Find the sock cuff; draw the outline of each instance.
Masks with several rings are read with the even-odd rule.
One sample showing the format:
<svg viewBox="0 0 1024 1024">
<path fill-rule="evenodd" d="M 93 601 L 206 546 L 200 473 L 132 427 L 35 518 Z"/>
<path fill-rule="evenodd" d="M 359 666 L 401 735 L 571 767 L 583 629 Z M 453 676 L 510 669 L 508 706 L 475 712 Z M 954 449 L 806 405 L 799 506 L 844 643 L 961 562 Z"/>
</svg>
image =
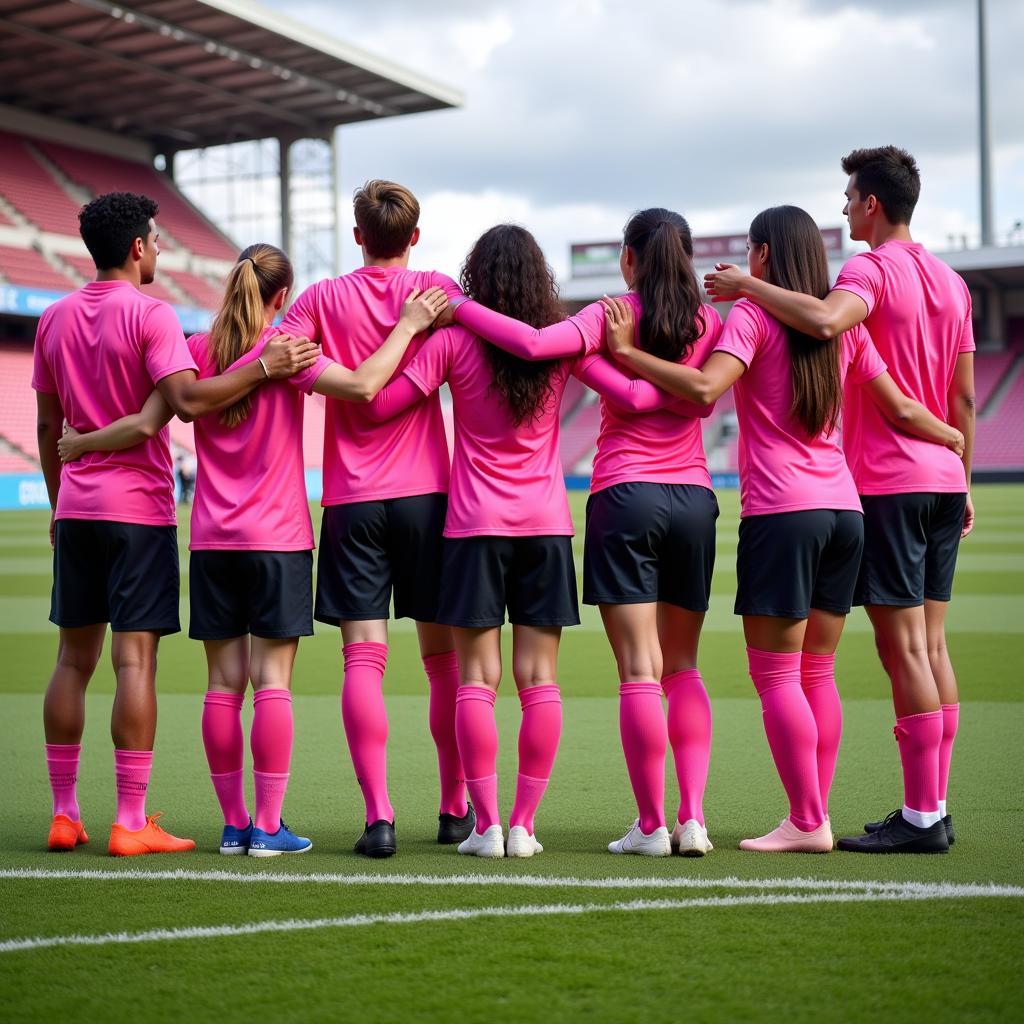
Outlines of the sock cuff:
<svg viewBox="0 0 1024 1024">
<path fill-rule="evenodd" d="M 228 772 L 222 772 L 218 773 L 214 772 L 210 773 L 212 780 L 227 780 L 243 776 L 243 769 L 238 769 Z"/>
<path fill-rule="evenodd" d="M 749 670 L 756 691 L 760 695 L 785 685 L 801 686 L 801 652 L 766 652 L 747 646 Z"/>
<path fill-rule="evenodd" d="M 941 712 L 954 712 L 958 713 L 960 708 L 960 702 L 950 704 L 941 704 Z"/>
<path fill-rule="evenodd" d="M 747 646 L 746 650 L 748 658 L 748 664 L 753 668 L 755 664 L 769 670 L 787 668 L 794 666 L 799 667 L 802 657 L 802 651 L 790 652 L 768 652 Z"/>
<path fill-rule="evenodd" d="M 934 711 L 901 716 L 897 717 L 896 721 L 897 727 L 911 725 L 918 722 L 924 723 L 936 720 L 941 720 L 942 714 L 941 710 Z"/>
<path fill-rule="evenodd" d="M 893 731 L 897 741 L 902 737 L 914 735 L 918 740 L 924 739 L 924 743 L 928 741 L 926 732 L 922 738 L 922 731 L 931 728 L 936 730 L 940 740 L 943 729 L 943 714 L 941 710 L 931 712 L 921 713 L 897 717 Z"/>
<path fill-rule="evenodd" d="M 115 771 L 142 771 L 151 769 L 153 758 L 153 751 L 135 751 L 114 749 Z"/>
<path fill-rule="evenodd" d="M 292 695 L 290 690 L 282 688 L 266 688 L 254 691 L 254 704 L 258 704 L 264 701 L 277 700 L 285 701 L 291 704 Z"/>
<path fill-rule="evenodd" d="M 238 710 L 241 710 L 244 703 L 245 693 L 238 693 L 222 691 L 207 691 L 204 697 L 204 706 L 222 706 Z"/>
<path fill-rule="evenodd" d="M 496 702 L 496 692 L 485 687 L 481 686 L 468 685 L 459 687 L 456 693 L 456 704 L 465 701 L 478 701 L 486 703 L 493 707 Z"/>
<path fill-rule="evenodd" d="M 60 761 L 76 761 L 80 758 L 81 744 L 54 744 L 46 743 L 45 748 L 47 760 Z"/>
<path fill-rule="evenodd" d="M 694 668 L 682 670 L 662 676 L 661 681 L 661 686 L 666 696 L 677 686 L 686 683 L 699 683 L 703 686 L 703 680 L 698 669 Z"/>
<path fill-rule="evenodd" d="M 528 784 L 545 785 L 545 786 L 550 782 L 549 778 L 540 778 L 528 775 L 522 772 L 517 772 L 517 780 L 522 780 Z"/>
<path fill-rule="evenodd" d="M 809 652 L 805 651 L 801 653 L 801 664 L 813 667 L 820 668 L 832 667 L 835 663 L 836 656 L 835 652 L 829 654 L 825 654 Z"/>
<path fill-rule="evenodd" d="M 620 698 L 624 697 L 645 695 L 651 695 L 660 698 L 662 695 L 662 683 L 649 681 L 632 681 L 620 683 L 619 692 Z"/>
<path fill-rule="evenodd" d="M 537 704 L 550 703 L 561 703 L 561 697 L 560 690 L 557 684 L 552 683 L 528 687 L 518 692 L 522 710 Z"/>
<path fill-rule="evenodd" d="M 452 650 L 422 657 L 424 668 L 432 682 L 434 676 L 457 672 L 458 668 L 457 653 Z"/>
<path fill-rule="evenodd" d="M 378 668 L 381 672 L 385 671 L 388 654 L 388 644 L 367 641 L 345 644 L 342 649 L 344 664 L 346 669 L 355 667 L 366 666 Z"/>
<path fill-rule="evenodd" d="M 497 784 L 497 773 L 493 773 L 490 775 L 474 779 L 470 779 L 468 778 L 465 780 L 467 784 L 478 785 Z"/>
</svg>

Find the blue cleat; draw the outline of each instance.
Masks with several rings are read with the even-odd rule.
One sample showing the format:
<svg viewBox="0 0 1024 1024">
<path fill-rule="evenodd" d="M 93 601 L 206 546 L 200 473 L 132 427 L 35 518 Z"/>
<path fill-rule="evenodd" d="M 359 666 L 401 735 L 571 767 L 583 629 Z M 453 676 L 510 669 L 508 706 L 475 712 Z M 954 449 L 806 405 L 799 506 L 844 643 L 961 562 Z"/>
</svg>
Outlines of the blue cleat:
<svg viewBox="0 0 1024 1024">
<path fill-rule="evenodd" d="M 220 846 L 220 854 L 225 855 L 243 855 L 248 852 L 254 828 L 251 818 L 249 824 L 243 830 L 230 825 L 224 825 Z"/>
<path fill-rule="evenodd" d="M 255 857 L 270 857 L 286 854 L 293 854 L 304 853 L 312 849 L 313 844 L 310 839 L 294 835 L 285 825 L 282 821 L 278 830 L 273 833 L 268 833 L 258 828 L 253 827 L 248 847 L 248 855 Z"/>
</svg>

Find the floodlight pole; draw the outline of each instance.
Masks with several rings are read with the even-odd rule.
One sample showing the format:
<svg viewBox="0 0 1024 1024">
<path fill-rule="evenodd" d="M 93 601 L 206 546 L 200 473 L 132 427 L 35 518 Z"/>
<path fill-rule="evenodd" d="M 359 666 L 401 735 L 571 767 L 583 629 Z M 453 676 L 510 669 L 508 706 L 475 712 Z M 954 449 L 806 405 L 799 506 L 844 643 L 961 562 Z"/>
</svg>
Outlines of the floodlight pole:
<svg viewBox="0 0 1024 1024">
<path fill-rule="evenodd" d="M 290 152 L 291 140 L 284 137 L 278 137 L 279 155 L 279 192 L 281 249 L 294 259 L 292 248 L 291 196 L 291 156 Z"/>
<path fill-rule="evenodd" d="M 980 202 L 981 242 L 983 247 L 995 245 L 993 227 L 993 210 L 991 180 L 991 158 L 990 119 L 988 97 L 986 33 L 986 0 L 977 0 L 978 54 L 979 140 Z"/>
<path fill-rule="evenodd" d="M 334 265 L 333 270 L 334 276 L 339 276 L 342 272 L 343 265 L 342 254 L 342 220 L 340 210 L 341 186 L 341 161 L 340 128 L 334 128 L 331 133 L 332 175 L 332 203 L 334 234 Z"/>
</svg>

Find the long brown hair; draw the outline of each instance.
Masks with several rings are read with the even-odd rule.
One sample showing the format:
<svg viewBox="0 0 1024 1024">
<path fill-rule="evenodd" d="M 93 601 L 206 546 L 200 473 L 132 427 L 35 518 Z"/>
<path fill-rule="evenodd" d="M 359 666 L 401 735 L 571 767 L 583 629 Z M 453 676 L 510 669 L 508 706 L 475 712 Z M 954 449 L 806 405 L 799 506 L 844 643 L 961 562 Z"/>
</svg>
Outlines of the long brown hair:
<svg viewBox="0 0 1024 1024">
<path fill-rule="evenodd" d="M 272 297 L 283 288 L 291 288 L 294 278 L 292 266 L 286 254 L 274 246 L 260 242 L 244 249 L 228 276 L 223 299 L 208 336 L 208 346 L 220 374 L 255 345 L 266 326 L 265 307 Z M 252 396 L 248 395 L 221 412 L 219 419 L 227 427 L 237 427 L 250 413 Z"/>
<path fill-rule="evenodd" d="M 462 270 L 461 285 L 467 295 L 486 306 L 537 328 L 543 328 L 564 319 L 564 312 L 559 302 L 555 277 L 534 237 L 524 228 L 509 223 L 492 227 L 480 237 L 469 252 Z M 492 375 L 492 386 L 499 394 L 517 427 L 540 417 L 554 393 L 549 379 L 560 360 L 528 361 L 509 354 L 484 340 L 484 351 Z"/>
<path fill-rule="evenodd" d="M 779 206 L 764 210 L 754 218 L 749 230 L 750 243 L 755 246 L 768 245 L 767 281 L 782 288 L 823 298 L 829 293 L 828 261 L 820 230 L 807 212 L 795 206 Z M 838 337 L 823 341 L 787 326 L 786 332 L 791 364 L 793 399 L 791 414 L 812 438 L 822 433 L 829 434 L 835 429 L 841 409 L 841 387 Z"/>
<path fill-rule="evenodd" d="M 677 362 L 689 355 L 696 340 L 703 336 L 705 329 L 700 292 L 692 262 L 693 252 L 692 236 L 687 221 L 679 213 L 661 208 L 650 208 L 634 214 L 624 229 L 623 243 L 633 250 L 636 260 L 632 287 L 641 300 L 640 347 L 661 359 Z"/>
</svg>

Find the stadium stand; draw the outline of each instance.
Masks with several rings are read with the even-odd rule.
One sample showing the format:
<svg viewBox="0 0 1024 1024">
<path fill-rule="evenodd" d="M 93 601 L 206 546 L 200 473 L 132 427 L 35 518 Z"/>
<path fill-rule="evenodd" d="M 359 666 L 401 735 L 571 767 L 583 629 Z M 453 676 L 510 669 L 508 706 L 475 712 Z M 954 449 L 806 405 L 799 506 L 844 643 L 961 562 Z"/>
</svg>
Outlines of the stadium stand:
<svg viewBox="0 0 1024 1024">
<path fill-rule="evenodd" d="M 600 405 L 594 395 L 592 400 L 584 399 L 577 403 L 577 408 L 566 417 L 562 418 L 560 438 L 560 457 L 564 473 L 572 474 L 576 466 L 593 451 L 600 424 Z"/>
<path fill-rule="evenodd" d="M 0 130 L 0 193 L 16 211 L 42 231 L 77 236 L 79 204 L 55 180 L 31 150 L 31 143 L 26 139 Z"/>
<path fill-rule="evenodd" d="M 199 308 L 214 310 L 219 307 L 223 292 L 222 286 L 215 284 L 204 277 L 187 271 L 161 269 L 160 274 L 161 278 L 167 278 Z"/>
<path fill-rule="evenodd" d="M 81 279 L 77 284 L 83 284 L 94 279 L 96 272 L 92 259 L 87 255 L 60 253 L 60 260 L 69 265 Z M 142 291 L 146 294 L 171 304 L 184 304 L 183 299 L 188 298 L 171 291 L 163 282 L 166 275 L 158 268 L 158 278 L 150 284 L 143 286 Z"/>
<path fill-rule="evenodd" d="M 975 357 L 975 382 L 976 406 L 978 413 L 984 415 L 987 406 L 998 386 L 1005 378 L 1015 360 L 1015 353 L 1007 351 L 1002 352 L 977 353 Z"/>
<path fill-rule="evenodd" d="M 235 247 L 215 228 L 154 168 L 140 163 L 40 139 L 36 145 L 69 180 L 87 189 L 94 195 L 115 191 L 131 191 L 145 194 L 156 201 L 161 209 L 158 216 L 161 231 L 170 237 L 161 239 L 167 248 L 184 246 L 198 255 L 233 261 L 237 253 Z"/>
<path fill-rule="evenodd" d="M 974 466 L 981 469 L 1006 470 L 1024 470 L 1024 356 L 1002 353 L 998 355 L 1009 355 L 1012 365 L 998 380 L 994 393 L 990 391 L 987 406 L 977 405 L 982 411 L 977 424 L 974 454 Z"/>
<path fill-rule="evenodd" d="M 66 292 L 77 288 L 77 282 L 54 268 L 36 249 L 0 245 L 0 276 L 9 283 L 53 291 Z"/>
<path fill-rule="evenodd" d="M 23 345 L 0 341 L 0 439 L 33 463 L 33 471 L 38 465 L 35 456 L 37 449 L 35 426 L 36 422 L 36 399 L 31 387 L 32 361 L 32 349 Z M 22 470 L 0 470 L 1 472 Z"/>
</svg>

